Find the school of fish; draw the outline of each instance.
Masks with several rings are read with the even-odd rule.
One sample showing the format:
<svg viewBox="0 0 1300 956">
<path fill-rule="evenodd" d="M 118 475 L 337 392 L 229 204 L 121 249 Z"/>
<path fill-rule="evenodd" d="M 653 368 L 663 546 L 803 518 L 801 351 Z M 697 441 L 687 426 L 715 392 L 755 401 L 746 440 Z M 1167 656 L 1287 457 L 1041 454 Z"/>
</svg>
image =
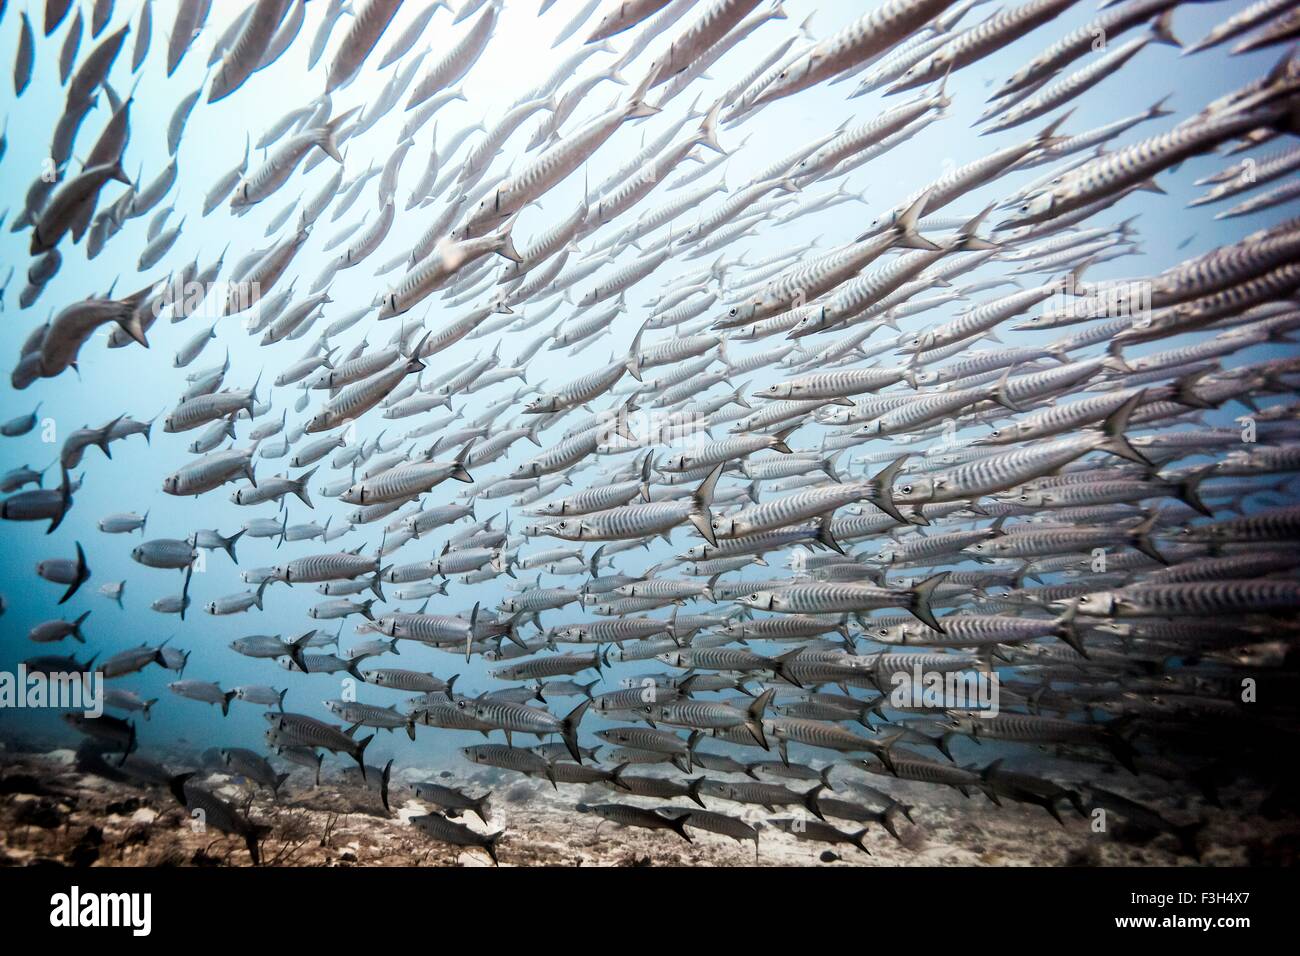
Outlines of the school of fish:
<svg viewBox="0 0 1300 956">
<path fill-rule="evenodd" d="M 774 0 L 294 0 L 205 0 L 0 2 L 2 41 L 16 50 L 10 113 L 20 110 L 37 65 L 57 62 L 62 115 L 23 115 L 24 135 L 49 138 L 49 164 L 11 196 L 4 227 L 30 238 L 30 261 L 6 265 L 0 304 L 25 337 L 11 356 L 1 518 L 34 537 L 68 523 L 82 485 L 121 483 L 121 513 L 76 517 L 77 536 L 34 568 L 8 567 L 4 585 L 47 598 L 50 618 L 23 636 L 30 673 L 103 675 L 108 713 L 67 716 L 85 770 L 163 788 L 259 856 L 259 812 L 219 796 L 214 777 L 235 774 L 277 795 L 291 765 L 352 764 L 388 807 L 391 769 L 365 762 L 374 735 L 482 734 L 463 759 L 570 792 L 575 812 L 689 841 L 701 830 L 756 844 L 763 826 L 860 854 L 926 813 L 889 795 L 891 778 L 1044 809 L 1044 826 L 1076 825 L 1098 807 L 1172 838 L 1175 852 L 1196 858 L 1200 815 L 1227 781 L 1269 781 L 1295 732 L 1294 705 L 1242 691 L 1293 666 L 1300 595 L 1300 508 L 1290 486 L 1300 468 L 1300 220 L 1284 213 L 1300 194 L 1299 12 L 1293 0 L 1104 1 L 1086 26 L 1059 36 L 1052 21 L 1087 0 L 869 0 L 836 32 L 793 22 Z M 42 417 L 18 393 L 47 396 L 88 365 L 132 372 L 169 341 L 170 408 L 87 408 L 94 423 L 64 434 L 50 470 L 15 466 Z M 1071 120 L 1077 101 L 1134 59 L 1173 55 L 1181 70 L 1224 52 L 1275 51 L 1273 67 L 1207 103 L 1169 105 L 1176 78 L 1090 129 Z M 1186 162 L 1201 174 L 1187 224 L 1265 213 L 1256 232 L 1147 273 L 1127 197 L 1154 192 Z M 458 130 L 438 121 L 507 18 L 524 21 L 565 60 L 535 87 L 504 75 L 514 105 Z M 258 72 L 304 46 L 317 97 L 293 103 L 261 134 L 203 140 L 233 163 L 219 182 L 187 178 L 181 146 L 204 138 L 204 109 L 230 96 L 258 107 L 274 94 Z M 985 95 L 986 151 L 914 181 L 872 178 L 867 199 L 844 179 L 947 117 L 954 98 Z M 265 746 L 224 748 L 209 766 L 163 767 L 137 742 L 137 723 L 172 707 L 220 721 L 233 705 L 265 709 Z M 843 91 L 842 122 L 738 181 L 726 171 L 770 105 L 831 84 Z M 122 603 L 128 581 L 96 582 L 95 554 L 126 551 L 144 574 L 177 581 L 175 596 L 152 604 L 175 640 L 98 632 L 89 593 Z M 413 788 L 428 812 L 411 821 L 432 842 L 509 854 L 510 831 L 489 828 L 488 795 L 429 781 Z M 175 72 L 186 57 L 208 58 L 204 85 L 180 93 L 164 142 L 131 141 L 142 68 Z M 242 687 L 185 665 L 210 616 L 245 615 L 251 624 L 227 652 L 262 662 L 266 682 Z M 997 686 L 997 713 L 943 696 L 903 701 L 894 691 L 918 673 Z M 1191 809 L 1171 816 L 1125 795 L 1124 780 L 1159 779 L 1189 796 Z M 975 65 L 1027 36 L 1040 52 L 980 93 Z M 825 238 L 756 257 L 746 242 L 814 216 Z M 219 221 L 230 247 L 185 262 L 173 250 L 202 220 Z M 110 242 L 136 242 L 148 218 L 134 276 L 103 276 L 92 262 Z M 159 493 L 192 501 L 191 525 L 155 529 L 147 505 Z M 319 672 L 351 678 L 359 692 L 322 702 L 299 682 Z M 145 699 L 130 680 L 148 667 L 175 671 L 170 700 Z M 1177 35 L 1180 11 L 1215 9 L 1219 25 L 1194 43 Z M 114 443 L 148 443 L 149 472 L 114 470 Z M 60 270 L 84 276 L 82 299 L 51 302 L 44 288 Z M 205 501 L 248 509 L 243 527 L 205 528 Z M 306 620 L 276 609 L 286 590 L 320 592 Z M 489 663 L 489 687 L 464 690 L 458 674 L 473 657 Z M 260 367 L 220 357 L 226 344 L 256 339 Z M 1068 759 L 1074 775 L 1034 773 L 1033 754 Z M 278 209 L 264 236 L 241 218 L 262 203 Z M 420 224 L 414 247 L 388 241 L 402 217 Z M 719 60 L 744 74 L 725 91 L 708 81 Z M 571 210 L 545 200 L 577 181 L 584 198 Z M 534 206 L 549 225 L 522 235 L 515 221 Z M 1132 261 L 1129 278 L 1095 279 L 1103 263 Z M 239 558 L 253 540 L 275 563 L 253 568 Z M 462 361 L 443 354 L 470 339 L 482 346 Z"/>
</svg>

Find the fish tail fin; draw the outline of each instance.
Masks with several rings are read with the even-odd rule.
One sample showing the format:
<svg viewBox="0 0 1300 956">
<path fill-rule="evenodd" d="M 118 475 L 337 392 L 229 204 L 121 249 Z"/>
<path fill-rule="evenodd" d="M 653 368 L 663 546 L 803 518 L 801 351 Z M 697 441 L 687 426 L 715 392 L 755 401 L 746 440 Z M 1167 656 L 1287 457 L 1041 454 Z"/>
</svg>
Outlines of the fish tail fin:
<svg viewBox="0 0 1300 956">
<path fill-rule="evenodd" d="M 488 854 L 495 865 L 499 865 L 498 850 L 498 843 L 505 833 L 504 829 L 485 837 L 483 848 Z"/>
<path fill-rule="evenodd" d="M 788 437 L 801 427 L 802 422 L 800 422 L 780 430 L 773 435 L 771 448 L 778 452 L 791 455 L 792 451 L 787 442 Z"/>
<path fill-rule="evenodd" d="M 994 207 L 990 205 L 962 226 L 954 240 L 953 251 L 964 251 L 991 250 L 1001 248 L 998 244 L 981 238 L 976 235 L 976 230 Z M 1048 127 L 1044 132 L 1054 130 L 1057 125 L 1067 117 L 1063 116 L 1060 120 Z"/>
<path fill-rule="evenodd" d="M 688 519 L 710 545 L 716 546 L 717 542 L 712 527 L 711 505 L 718 480 L 726 463 L 719 463 L 707 476 L 693 494 L 694 509 Z"/>
<path fill-rule="evenodd" d="M 898 818 L 911 809 L 899 803 L 893 803 L 883 813 L 881 821 L 882 825 L 893 838 L 901 842 L 901 838 L 898 827 Z"/>
<path fill-rule="evenodd" d="M 627 371 L 639 382 L 641 381 L 641 359 L 639 354 L 642 337 L 648 325 L 648 319 L 638 330 L 631 344 L 625 363 Z"/>
<path fill-rule="evenodd" d="M 1174 400 L 1180 404 L 1193 408 L 1208 409 L 1214 407 L 1211 403 L 1197 394 L 1196 388 L 1208 375 L 1218 370 L 1218 366 L 1212 366 L 1179 378 L 1174 382 L 1175 390 Z"/>
<path fill-rule="evenodd" d="M 107 458 L 111 459 L 110 443 L 112 438 L 112 431 L 126 415 L 120 415 L 100 428 L 94 442 L 101 450 Z"/>
<path fill-rule="evenodd" d="M 357 744 L 355 752 L 353 755 L 360 768 L 363 781 L 366 780 L 366 769 L 364 761 L 364 754 L 366 749 L 376 735 L 372 734 L 363 739 Z"/>
<path fill-rule="evenodd" d="M 609 777 L 608 782 L 616 787 L 627 789 L 626 785 L 622 781 L 622 775 L 629 765 L 626 761 L 618 764 L 609 771 Z"/>
<path fill-rule="evenodd" d="M 631 94 L 625 106 L 627 120 L 651 116 L 660 112 L 659 108 L 646 102 L 645 98 L 651 87 L 657 83 L 660 72 L 657 68 L 648 72 Z"/>
<path fill-rule="evenodd" d="M 1174 34 L 1172 28 L 1172 9 L 1167 9 L 1158 16 L 1151 24 L 1151 41 L 1181 48 L 1182 44 Z"/>
<path fill-rule="evenodd" d="M 874 488 L 868 497 L 869 501 L 882 511 L 901 524 L 909 524 L 898 509 L 893 499 L 893 490 L 894 480 L 901 471 L 909 455 L 905 454 L 897 458 L 874 476 L 871 481 L 879 487 Z"/>
<path fill-rule="evenodd" d="M 301 671 L 306 673 L 307 669 L 303 653 L 308 643 L 314 635 L 315 631 L 309 631 L 294 641 L 288 646 L 287 651 L 289 657 L 293 664 Z"/>
<path fill-rule="evenodd" d="M 1148 110 L 1146 115 L 1150 119 L 1159 118 L 1165 116 L 1170 115 L 1174 112 L 1164 106 L 1173 94 L 1168 94 L 1154 103 Z"/>
<path fill-rule="evenodd" d="M 308 484 L 309 480 L 313 477 L 319 468 L 319 466 L 317 466 L 295 480 L 292 492 L 301 501 L 310 508 L 314 509 L 314 505 L 310 495 Z"/>
<path fill-rule="evenodd" d="M 380 785 L 381 802 L 386 812 L 391 812 L 389 800 L 389 788 L 393 761 L 391 757 L 382 770 Z M 413 729 L 411 739 L 414 740 Z"/>
<path fill-rule="evenodd" d="M 422 360 L 422 355 L 424 347 L 431 336 L 433 332 L 426 332 L 425 334 L 411 351 L 406 364 L 407 373 L 418 372 L 427 367 Z"/>
<path fill-rule="evenodd" d="M 507 220 L 494 235 L 496 246 L 495 251 L 504 258 L 515 263 L 524 261 L 522 256 L 518 251 L 513 243 L 512 232 L 517 215 Z"/>
<path fill-rule="evenodd" d="M 239 539 L 246 533 L 246 529 L 242 529 L 224 541 L 222 547 L 228 554 L 233 562 L 237 564 L 238 560 L 236 554 L 236 545 Z"/>
<path fill-rule="evenodd" d="M 75 542 L 76 556 L 76 576 L 77 580 L 74 586 L 79 586 L 79 584 L 89 578 L 90 571 L 86 562 L 84 550 L 80 542 Z"/>
<path fill-rule="evenodd" d="M 650 475 L 652 470 L 654 455 L 653 451 L 647 451 L 646 455 L 642 459 L 640 471 L 640 485 L 639 494 L 642 501 L 647 502 L 651 501 L 650 487 Z"/>
<path fill-rule="evenodd" d="M 117 325 L 133 340 L 143 347 L 148 348 L 149 344 L 147 339 L 142 316 L 136 307 L 135 302 L 125 306 L 122 313 L 115 318 Z"/>
<path fill-rule="evenodd" d="M 271 832 L 272 827 L 263 825 L 250 825 L 244 834 L 245 843 L 253 865 L 261 866 L 260 847 L 260 840 Z"/>
<path fill-rule="evenodd" d="M 1213 473 L 1215 465 L 1207 465 L 1177 482 L 1174 493 L 1177 498 L 1200 513 L 1208 517 L 1214 517 L 1213 512 L 1200 497 L 1199 488 L 1202 482 Z"/>
<path fill-rule="evenodd" d="M 817 528 L 816 541 L 831 550 L 842 555 L 846 553 L 843 548 L 833 535 L 832 528 L 833 512 L 828 512 L 819 518 Z"/>
<path fill-rule="evenodd" d="M 471 808 L 485 825 L 488 823 L 488 816 L 490 813 L 490 800 L 491 794 L 489 793 L 478 799 L 471 802 Z"/>
<path fill-rule="evenodd" d="M 1136 527 L 1131 529 L 1129 533 L 1131 545 L 1137 550 L 1163 565 L 1168 565 L 1169 561 L 1157 548 L 1152 539 L 1152 533 L 1155 528 L 1158 517 L 1158 513 L 1153 513 Z"/>
<path fill-rule="evenodd" d="M 945 571 L 931 576 L 911 589 L 911 604 L 909 609 L 912 614 L 932 629 L 943 633 L 944 629 L 934 615 L 932 610 L 931 603 L 934 591 L 948 578 L 949 572 Z"/>
<path fill-rule="evenodd" d="M 327 155 L 341 165 L 343 164 L 343 158 L 338 147 L 336 136 L 342 125 L 362 108 L 354 107 L 331 120 L 324 126 L 318 145 Z"/>
<path fill-rule="evenodd" d="M 47 536 L 58 528 L 71 506 L 71 480 L 67 468 L 61 465 L 60 504 L 59 512 L 51 518 L 50 523 L 45 532 Z"/>
<path fill-rule="evenodd" d="M 766 737 L 762 724 L 767 709 L 776 692 L 775 688 L 770 688 L 752 702 L 747 711 L 745 725 L 755 740 L 766 750 L 770 750 L 770 745 Z"/>
<path fill-rule="evenodd" d="M 1098 448 L 1121 458 L 1152 468 L 1153 464 L 1130 444 L 1125 434 L 1132 414 L 1145 397 L 1145 388 L 1135 394 L 1107 417 L 1103 425 L 1104 439 Z"/>
<path fill-rule="evenodd" d="M 823 459 L 820 465 L 821 470 L 829 477 L 836 482 L 842 481 L 837 468 L 839 459 L 843 453 L 843 448 L 839 451 Z"/>
<path fill-rule="evenodd" d="M 582 763 L 582 756 L 577 740 L 577 730 L 583 716 L 591 704 L 591 700 L 584 700 L 562 720 L 562 736 L 567 749 L 578 765 Z"/>
<path fill-rule="evenodd" d="M 853 834 L 849 837 L 850 842 L 856 847 L 868 855 L 872 855 L 871 852 L 864 842 L 865 835 L 869 832 L 867 828 L 862 829 Z"/>
<path fill-rule="evenodd" d="M 196 775 L 196 771 L 190 771 L 170 777 L 167 784 L 169 790 L 182 807 L 187 806 L 187 801 L 184 790 L 185 785 L 189 779 Z"/>
<path fill-rule="evenodd" d="M 120 160 L 112 162 L 108 177 L 128 187 L 133 185 L 131 180 Z M 68 168 L 65 163 L 64 168 Z"/>
<path fill-rule="evenodd" d="M 716 126 L 722 103 L 721 98 L 709 110 L 700 124 L 695 140 L 696 143 L 725 156 L 727 151 L 721 146 L 716 137 Z"/>
<path fill-rule="evenodd" d="M 898 235 L 894 243 L 900 247 L 921 250 L 934 251 L 939 248 L 935 243 L 921 236 L 917 230 L 919 221 L 931 198 L 934 189 L 928 189 L 910 205 L 899 217 L 894 228 Z"/>
</svg>

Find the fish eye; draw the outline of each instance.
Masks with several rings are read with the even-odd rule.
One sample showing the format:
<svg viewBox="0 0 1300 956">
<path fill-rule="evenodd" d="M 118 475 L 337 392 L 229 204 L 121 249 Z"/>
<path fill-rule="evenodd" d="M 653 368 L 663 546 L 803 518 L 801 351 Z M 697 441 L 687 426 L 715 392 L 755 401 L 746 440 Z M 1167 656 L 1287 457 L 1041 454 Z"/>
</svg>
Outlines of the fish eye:
<svg viewBox="0 0 1300 956">
<path fill-rule="evenodd" d="M 911 493 L 912 489 L 912 485 L 905 485 L 902 487 L 902 491 L 905 495 Z"/>
</svg>

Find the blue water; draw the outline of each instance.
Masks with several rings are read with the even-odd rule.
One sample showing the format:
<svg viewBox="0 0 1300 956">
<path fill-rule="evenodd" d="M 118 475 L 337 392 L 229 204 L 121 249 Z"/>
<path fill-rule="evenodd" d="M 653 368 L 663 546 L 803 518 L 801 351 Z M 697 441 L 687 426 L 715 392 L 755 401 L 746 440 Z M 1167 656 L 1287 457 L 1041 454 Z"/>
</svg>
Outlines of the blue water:
<svg viewBox="0 0 1300 956">
<path fill-rule="evenodd" d="M 199 432 L 169 435 L 156 428 L 150 444 L 137 437 L 112 445 L 112 461 L 90 448 L 79 470 L 85 481 L 62 527 L 46 537 L 42 524 L 0 524 L 5 614 L 0 620 L 0 670 L 42 653 L 110 654 L 133 645 L 167 640 L 192 652 L 185 678 L 290 687 L 287 708 L 328 718 L 319 701 L 338 696 L 341 676 L 290 674 L 272 662 L 245 659 L 227 648 L 230 641 L 252 633 L 293 635 L 312 625 L 305 610 L 321 598 L 313 587 L 270 586 L 264 612 L 212 618 L 201 609 L 209 600 L 246 589 L 225 553 L 208 553 L 207 570 L 194 576 L 186 621 L 150 611 L 150 601 L 180 591 L 181 574 L 141 567 L 128 556 L 141 537 L 101 535 L 95 523 L 110 512 L 150 511 L 146 537 L 184 537 L 201 528 L 233 533 L 246 519 L 276 515 L 275 504 L 240 509 L 227 500 L 231 485 L 196 499 L 163 495 L 161 479 L 188 459 L 185 449 Z M 228 245 L 227 269 L 248 249 L 267 246 L 266 225 L 296 195 L 312 196 L 335 169 L 323 162 L 238 219 L 224 205 L 205 219 L 198 215 L 203 196 L 241 157 L 246 133 L 255 139 L 280 116 L 322 92 L 329 52 L 308 72 L 308 48 L 326 3 L 309 3 L 306 24 L 289 52 L 225 101 L 196 105 L 179 151 L 180 180 L 165 201 L 177 207 L 168 225 L 187 215 L 184 232 L 164 263 L 144 276 L 135 271 L 150 216 L 131 220 L 94 262 L 65 240 L 63 268 L 31 309 L 17 309 L 30 234 L 8 231 L 30 182 L 40 171 L 63 100 L 56 60 L 67 26 L 38 42 L 32 86 L 16 101 L 7 77 L 0 85 L 0 115 L 6 116 L 9 145 L 0 169 L 8 215 L 0 241 L 0 276 L 15 267 L 0 328 L 0 351 L 13 366 L 23 339 L 55 309 L 110 287 L 130 292 L 196 256 L 204 268 Z M 82 348 L 80 369 L 16 392 L 3 383 L 3 419 L 41 407 L 42 426 L 22 438 L 0 440 L 0 470 L 51 463 L 69 431 L 125 413 L 142 421 L 171 408 L 185 387 L 185 372 L 214 365 L 230 350 L 229 387 L 247 387 L 261 371 L 264 383 L 305 351 L 311 336 L 261 348 L 234 317 L 218 323 L 217 338 L 186 371 L 172 368 L 172 357 L 203 319 L 172 325 L 162 320 L 150 333 L 151 348 L 106 351 L 100 338 Z M 1050 24 L 950 78 L 951 115 L 846 179 L 866 202 L 844 204 L 778 229 L 762 228 L 736 245 L 754 260 L 821 235 L 823 248 L 853 238 L 877 215 L 956 164 L 1032 135 L 1044 121 L 983 138 L 970 129 L 993 88 L 1056 38 L 1096 15 L 1086 0 Z M 1230 58 L 1223 47 L 1182 60 L 1175 49 L 1153 45 L 1077 102 L 1064 130 L 1074 134 L 1144 109 L 1169 92 L 1177 116 L 1141 125 L 1122 136 L 1121 144 L 1149 136 L 1267 70 L 1277 51 Z M 1137 193 L 1093 224 L 1137 216 L 1143 254 L 1098 266 L 1089 279 L 1149 274 L 1283 218 L 1284 208 L 1216 224 L 1213 206 L 1187 211 L 1194 181 L 1227 161 L 1203 156 L 1159 178 L 1168 195 Z M 463 86 L 469 101 L 452 103 L 437 115 L 438 142 L 480 118 L 489 124 L 577 47 L 585 30 L 554 51 L 548 43 L 577 5 L 565 1 L 537 20 L 537 0 L 508 0 L 494 40 Z M 175 104 L 204 81 L 208 50 L 241 5 L 215 2 L 207 27 L 173 78 L 165 78 L 166 37 L 175 4 L 155 1 L 153 47 L 139 75 L 124 166 L 147 183 L 166 165 L 165 131 Z M 856 125 L 888 102 L 879 92 L 848 101 L 854 80 L 803 91 L 720 136 L 724 148 L 749 140 L 728 164 L 727 181 L 734 189 L 789 150 L 850 120 Z M 862 2 L 787 0 L 788 20 L 765 24 L 657 117 L 624 126 L 589 164 L 590 181 L 600 181 L 686 109 L 699 91 L 702 108 L 812 13 L 812 32 L 825 37 L 862 12 Z M 117 683 L 160 700 L 149 723 L 136 719 L 143 748 L 186 740 L 199 745 L 261 746 L 263 708 L 235 702 L 227 719 L 207 705 L 171 696 L 164 685 L 176 675 L 155 667 Z M 436 208 L 402 213 L 406 193 L 421 175 L 435 125 L 429 123 L 416 137 L 398 184 L 398 219 L 380 251 L 334 280 L 331 304 L 313 332 L 373 299 L 399 272 L 376 278 L 373 271 L 416 242 Z M 611 334 L 576 357 L 542 350 L 529 368 L 529 381 L 565 382 L 627 348 L 657 287 L 705 262 L 678 259 L 634 288 Z M 318 551 L 378 545 L 382 521 L 353 532 L 331 545 L 245 540 L 239 543 L 240 566 L 251 568 Z M 421 727 L 417 744 L 384 733 L 367 756 L 428 764 L 481 737 Z M 483 665 L 408 643 L 381 664 L 463 675 L 457 689 L 469 693 L 494 687 Z M 293 267 L 302 293 L 334 253 L 320 250 L 326 240 L 376 204 L 374 181 L 346 217 L 333 223 L 328 210 Z M 62 587 L 36 579 L 33 565 L 47 557 L 71 557 L 77 540 L 85 547 L 93 577 L 66 606 L 55 608 Z M 345 179 L 387 158 L 405 118 L 400 106 L 348 147 Z M 522 242 L 569 213 L 582 193 L 580 172 L 523 213 L 515 232 Z M 375 70 L 381 53 L 420 4 L 408 3 L 359 78 L 333 98 L 337 113 L 374 97 L 392 70 Z M 87 646 L 33 646 L 25 634 L 41 620 L 89 611 Z M 1243 4 L 1185 4 L 1175 14 L 1175 32 L 1194 40 Z M 467 611 L 476 601 L 491 607 L 508 595 L 502 579 L 474 587 L 455 583 L 431 611 Z M 1046 171 L 1041 167 L 1006 177 L 952 204 L 942 214 L 974 213 Z M 497 335 L 462 342 L 434 358 L 429 377 L 496 346 Z M 381 346 L 396 325 L 366 319 L 330 343 L 346 353 L 362 338 Z M 672 544 L 621 555 L 621 568 L 641 569 L 695 542 L 679 528 Z M 440 10 L 423 38 L 434 58 L 465 29 Z M 340 520 L 350 507 L 316 496 L 315 513 L 290 500 L 291 522 Z M 64 734 L 53 714 L 25 712 L 0 718 L 30 734 Z M 83 124 L 74 154 L 84 156 L 110 114 L 104 97 Z M 438 293 L 412 313 L 435 329 L 470 308 L 448 309 Z M 565 127 L 567 131 L 625 91 L 602 83 Z M 539 119 L 534 116 L 514 135 L 492 167 L 499 174 L 518 156 Z M 16 49 L 19 4 L 11 4 L 0 27 L 0 60 Z M 406 545 L 394 559 L 409 563 L 437 553 L 442 533 Z M 523 441 L 478 478 L 506 473 L 538 450 Z M 130 35 L 110 79 L 120 95 L 132 88 Z M 468 415 L 519 387 L 512 380 L 471 396 Z M 541 327 L 500 339 L 504 365 L 541 331 Z M 385 423 L 375 412 L 358 425 L 359 440 L 415 422 Z M 127 580 L 124 610 L 95 592 L 102 583 Z M 637 662 L 607 671 L 606 690 L 618 676 L 658 669 L 656 662 Z M 908 319 L 910 329 L 948 319 L 961 304 Z M 429 506 L 447 503 L 466 486 L 448 482 L 426 498 Z M 292 424 L 298 389 L 276 389 L 273 416 L 288 404 Z M 362 685 L 361 700 L 390 705 L 401 695 Z M 679 194 L 659 190 L 631 212 L 629 220 Z M 584 619 L 580 607 L 544 614 L 545 625 Z M 634 84 L 670 31 L 627 70 Z M 110 31 L 137 16 L 136 4 L 119 3 Z M 796 435 L 796 445 L 816 447 L 819 429 L 808 425 Z M 769 339 L 730 348 L 738 356 L 780 344 Z M 508 509 L 507 499 L 479 503 L 479 517 Z M 259 462 L 259 475 L 278 473 L 288 459 Z M 1234 354 L 1228 365 L 1259 359 L 1266 349 Z M 326 460 L 312 487 L 338 479 Z M 752 379 L 754 391 L 779 377 L 770 369 Z M 962 279 L 973 282 L 999 274 L 994 264 Z M 351 617 L 344 627 L 343 648 L 358 642 Z M 1209 419 L 1224 422 L 1241 410 L 1229 405 Z M 969 25 L 995 8 L 988 3 L 966 16 Z M 580 74 L 613 60 L 607 55 L 589 60 Z M 1182 343 L 1176 340 L 1133 349 L 1137 353 Z M 817 195 L 838 185 L 820 182 L 806 191 Z M 1039 340 L 1003 336 L 1008 347 Z M 579 474 L 579 488 L 595 478 L 595 469 Z M 620 53 L 635 33 L 614 38 Z M 119 195 L 113 183 L 101 202 Z"/>
</svg>

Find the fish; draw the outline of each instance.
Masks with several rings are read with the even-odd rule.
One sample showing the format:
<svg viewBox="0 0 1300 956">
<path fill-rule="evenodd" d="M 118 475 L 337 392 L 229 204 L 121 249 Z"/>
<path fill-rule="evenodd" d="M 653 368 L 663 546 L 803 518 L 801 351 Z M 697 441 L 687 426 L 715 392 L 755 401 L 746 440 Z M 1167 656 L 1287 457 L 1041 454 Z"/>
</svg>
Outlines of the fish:
<svg viewBox="0 0 1300 956">
<path fill-rule="evenodd" d="M 230 201 L 231 209 L 240 209 L 255 204 L 270 196 L 286 182 L 314 146 L 341 164 L 343 160 L 335 139 L 338 129 L 357 112 L 351 109 L 322 125 L 299 134 L 279 145 L 260 167 L 248 173 L 235 186 Z"/>
<path fill-rule="evenodd" d="M 357 827 L 411 827 L 385 851 L 397 862 L 439 844 L 508 858 L 541 828 L 613 823 L 638 830 L 580 848 L 597 863 L 626 846 L 656 862 L 713 860 L 721 835 L 784 859 L 854 864 L 915 853 L 912 828 L 951 823 L 954 847 L 998 813 L 1000 845 L 1019 862 L 1096 844 L 1074 815 L 1115 814 L 1142 863 L 1210 858 L 1209 808 L 1239 830 L 1273 814 L 1291 713 L 1273 688 L 1291 672 L 1297 586 L 1300 222 L 1293 214 L 1300 73 L 1291 5 L 1128 0 L 1092 10 L 1070 0 L 893 0 L 794 20 L 777 0 L 588 0 L 554 3 L 268 0 L 83 5 L 51 0 L 11 16 L 14 134 L 40 144 L 39 163 L 0 154 L 14 203 L 7 213 L 11 387 L 38 393 L 0 419 L 0 517 L 11 523 L 8 610 L 31 643 L 82 647 L 4 664 L 83 685 L 107 678 L 106 716 L 71 715 L 50 734 L 70 738 L 77 778 L 170 792 L 181 807 L 241 842 L 254 865 L 270 847 L 325 837 L 283 811 L 307 798 L 362 810 Z M 263 709 L 257 734 L 242 720 L 235 700 Z M 519 860 L 559 859 L 548 837 Z"/>
<path fill-rule="evenodd" d="M 38 563 L 35 570 L 39 577 L 56 584 L 66 585 L 66 589 L 57 603 L 61 605 L 67 602 L 91 576 L 91 571 L 87 564 L 84 550 L 79 542 L 75 543 L 76 555 L 74 559 L 59 558 L 55 559 L 47 559 Z"/>
<path fill-rule="evenodd" d="M 20 16 L 20 25 L 19 44 L 15 60 L 13 76 L 15 97 L 20 97 L 30 84 L 34 67 L 35 53 L 35 43 L 33 31 L 25 11 Z"/>
<path fill-rule="evenodd" d="M 179 680 L 168 684 L 168 688 L 176 695 L 198 701 L 219 706 L 224 717 L 228 714 L 229 704 L 235 695 L 233 691 L 224 691 L 215 683 L 193 680 Z"/>
<path fill-rule="evenodd" d="M 924 24 L 951 5 L 951 0 L 891 0 L 878 9 L 857 19 L 838 33 L 819 41 L 782 70 L 761 92 L 753 103 L 755 107 L 792 95 L 870 59 L 897 43 L 904 40 Z"/>
<path fill-rule="evenodd" d="M 37 643 L 51 643 L 61 641 L 69 636 L 78 642 L 84 644 L 85 640 L 81 627 L 91 612 L 87 611 L 71 622 L 61 619 L 42 622 L 31 629 L 28 634 L 28 639 Z"/>
<path fill-rule="evenodd" d="M 208 103 L 213 103 L 233 94 L 244 84 L 258 67 L 271 45 L 275 30 L 291 6 L 293 0 L 256 0 L 243 16 L 234 25 L 237 29 L 228 46 L 221 53 L 217 70 L 209 87 Z"/>
<path fill-rule="evenodd" d="M 407 112 L 423 103 L 438 92 L 457 83 L 470 71 L 482 54 L 493 34 L 500 11 L 499 3 L 492 1 L 457 44 L 452 47 L 441 59 L 425 72 L 412 91 L 405 107 Z"/>
<path fill-rule="evenodd" d="M 260 841 L 272 831 L 269 826 L 255 823 L 232 805 L 215 794 L 193 782 L 194 772 L 188 772 L 172 777 L 168 785 L 177 802 L 190 814 L 197 814 L 206 825 L 211 825 L 221 831 L 243 839 L 253 865 L 259 865 L 261 860 Z"/>
<path fill-rule="evenodd" d="M 481 835 L 461 824 L 456 823 L 440 813 L 435 813 L 412 817 L 412 824 L 434 841 L 460 846 L 476 847 L 486 851 L 494 865 L 498 864 L 498 844 L 505 831 L 499 831 L 493 834 Z"/>
</svg>

